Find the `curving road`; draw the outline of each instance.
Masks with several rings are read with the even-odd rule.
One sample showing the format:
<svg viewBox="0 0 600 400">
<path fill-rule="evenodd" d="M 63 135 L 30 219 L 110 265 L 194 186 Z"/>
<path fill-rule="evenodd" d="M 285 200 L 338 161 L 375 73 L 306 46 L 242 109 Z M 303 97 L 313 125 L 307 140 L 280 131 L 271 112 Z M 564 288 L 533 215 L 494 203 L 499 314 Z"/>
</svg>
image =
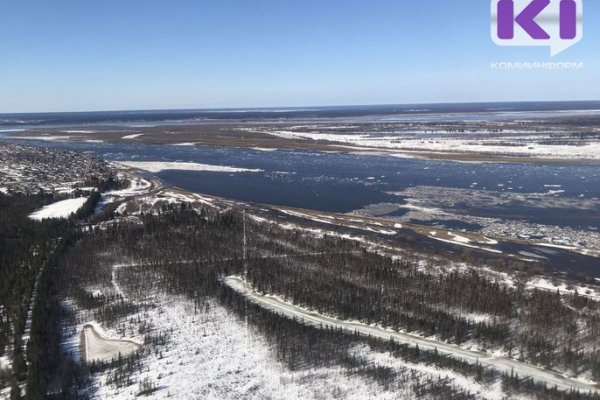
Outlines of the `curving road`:
<svg viewBox="0 0 600 400">
<path fill-rule="evenodd" d="M 231 276 L 224 279 L 225 284 L 237 292 L 244 295 L 252 301 L 267 309 L 278 313 L 288 318 L 294 318 L 308 325 L 319 327 L 330 327 L 340 329 L 386 340 L 392 339 L 396 342 L 415 346 L 418 345 L 420 349 L 432 351 L 436 349 L 439 353 L 451 356 L 473 364 L 477 362 L 486 367 L 490 367 L 502 372 L 509 373 L 513 371 L 521 377 L 531 377 L 535 382 L 545 383 L 550 387 L 555 387 L 565 390 L 578 390 L 582 392 L 600 392 L 598 387 L 587 383 L 565 377 L 555 372 L 509 358 L 495 356 L 485 353 L 464 349 L 459 346 L 433 340 L 426 339 L 413 335 L 372 326 L 358 322 L 348 322 L 319 314 L 269 296 L 263 296 L 252 289 L 241 277 Z"/>
</svg>

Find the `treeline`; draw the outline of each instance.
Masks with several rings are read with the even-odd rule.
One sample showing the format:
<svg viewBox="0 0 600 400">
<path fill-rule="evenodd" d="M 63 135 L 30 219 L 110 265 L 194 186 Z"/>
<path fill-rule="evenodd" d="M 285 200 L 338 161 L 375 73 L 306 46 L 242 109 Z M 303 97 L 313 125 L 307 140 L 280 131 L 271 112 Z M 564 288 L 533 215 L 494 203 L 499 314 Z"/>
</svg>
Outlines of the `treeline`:
<svg viewBox="0 0 600 400">
<path fill-rule="evenodd" d="M 142 224 L 116 223 L 91 231 L 78 233 L 78 245 L 62 261 L 65 295 L 79 299 L 78 304 L 86 303 L 90 305 L 97 300 L 80 288 L 102 282 L 111 283 L 112 271 L 105 266 L 116 264 L 142 264 L 144 269 L 150 268 L 169 275 L 168 283 L 161 283 L 161 291 L 180 291 L 186 288 L 202 293 L 204 284 L 207 292 L 212 291 L 221 276 L 240 272 L 242 223 L 233 213 L 217 213 L 207 210 L 196 211 L 184 206 L 156 216 L 146 215 L 142 216 Z M 117 270 L 119 281 L 126 285 L 138 279 L 136 269 L 131 267 Z M 102 253 L 102 258 L 98 257 L 97 253 Z"/>
<path fill-rule="evenodd" d="M 106 174 L 103 176 L 98 176 L 96 175 L 88 177 L 85 181 L 86 186 L 96 187 L 99 192 L 106 192 L 106 191 L 123 189 L 128 187 L 128 181 L 119 179 L 112 174 Z"/>
<path fill-rule="evenodd" d="M 73 220 L 81 220 L 89 217 L 93 215 L 96 207 L 101 199 L 101 195 L 99 191 L 94 191 L 80 209 L 77 210 L 73 216 Z"/>
<path fill-rule="evenodd" d="M 23 339 L 32 295 L 36 279 L 48 256 L 53 239 L 60 236 L 66 229 L 66 223 L 41 223 L 30 220 L 28 216 L 31 212 L 54 200 L 51 195 L 42 193 L 37 195 L 16 194 L 11 196 L 0 195 L 0 293 L 1 297 L 0 306 L 0 357 L 8 351 L 13 363 L 13 376 L 16 381 L 21 381 L 27 377 L 27 369 Z"/>
<path fill-rule="evenodd" d="M 10 397 L 15 400 L 23 396 L 27 399 L 43 399 L 50 398 L 73 399 L 82 398 L 79 392 L 83 377 L 80 367 L 61 352 L 60 305 L 56 287 L 61 284 L 61 278 L 57 273 L 57 259 L 64 252 L 74 228 L 74 220 L 49 220 L 40 222 L 29 219 L 28 214 L 56 199 L 50 194 L 40 193 L 35 195 L 15 194 L 10 196 L 0 195 L 0 295 L 0 356 L 8 355 L 12 362 L 11 376 L 5 376 L 0 387 L 11 386 Z M 23 340 L 29 325 L 28 342 Z M 26 386 L 22 394 L 20 386 Z"/>
<path fill-rule="evenodd" d="M 474 338 L 500 346 L 506 339 L 509 332 L 505 324 L 491 321 L 475 323 L 461 316 L 461 312 L 469 313 L 476 312 L 497 316 L 499 321 L 514 313 L 511 297 L 505 287 L 494 284 L 474 273 L 450 272 L 446 275 L 432 275 L 419 271 L 414 265 L 368 252 L 354 253 L 343 243 L 324 243 L 323 249 L 334 249 L 311 255 L 304 255 L 297 257 L 273 258 L 251 257 L 250 279 L 254 287 L 264 293 L 277 293 L 297 303 L 343 319 L 358 319 L 368 324 L 377 323 L 385 327 L 438 336 L 443 340 L 459 344 Z"/>
<path fill-rule="evenodd" d="M 252 234 L 254 251 L 249 260 L 249 278 L 256 289 L 265 293 L 277 294 L 295 303 L 346 319 L 357 319 L 366 322 L 426 335 L 435 335 L 443 340 L 459 344 L 472 339 L 485 348 L 501 347 L 515 357 L 544 365 L 548 368 L 573 371 L 579 374 L 591 373 L 594 377 L 599 376 L 598 363 L 600 344 L 599 303 L 589 298 L 548 291 L 527 291 L 520 283 L 513 287 L 496 282 L 472 269 L 463 271 L 452 269 L 445 273 L 431 273 L 406 256 L 400 260 L 361 250 L 358 244 L 335 238 L 314 239 L 309 251 L 287 246 L 283 251 L 281 243 L 303 243 L 296 240 L 298 235 L 274 228 L 267 228 L 273 232 L 259 235 Z M 285 251 L 286 257 L 266 257 L 266 255 Z M 276 237 L 277 241 L 269 242 L 268 237 Z M 257 230 L 266 228 L 252 227 Z"/>
<path fill-rule="evenodd" d="M 86 370 L 74 362 L 68 355 L 63 353 L 61 347 L 62 336 L 61 331 L 61 312 L 59 290 L 62 278 L 56 262 L 70 243 L 70 238 L 68 234 L 58 240 L 45 265 L 40 276 L 37 287 L 36 300 L 33 307 L 30 337 L 27 350 L 27 359 L 29 364 L 25 400 L 62 399 L 87 399 L 87 395 L 80 390 L 89 383 Z"/>
<path fill-rule="evenodd" d="M 530 378 L 520 377 L 514 373 L 502 374 L 478 364 L 471 364 L 435 351 L 428 351 L 392 341 L 384 341 L 332 329 L 321 329 L 306 325 L 275 314 L 252 303 L 247 303 L 245 299 L 234 291 L 226 289 L 220 295 L 221 301 L 237 313 L 240 318 L 248 316 L 253 328 L 265 336 L 275 346 L 277 358 L 294 371 L 318 367 L 344 366 L 351 372 L 368 376 L 388 390 L 410 386 L 419 397 L 438 399 L 476 399 L 476 394 L 450 384 L 442 370 L 452 370 L 484 385 L 491 385 L 500 379 L 504 390 L 511 398 L 530 397 L 542 400 L 599 400 L 600 396 L 576 391 L 566 391 L 533 382 Z M 378 365 L 370 359 L 361 356 L 360 348 L 368 344 L 366 353 L 373 352 L 384 353 L 409 363 L 434 366 L 440 369 L 440 375 L 436 379 L 426 378 L 410 372 L 409 368 L 397 371 Z"/>
</svg>

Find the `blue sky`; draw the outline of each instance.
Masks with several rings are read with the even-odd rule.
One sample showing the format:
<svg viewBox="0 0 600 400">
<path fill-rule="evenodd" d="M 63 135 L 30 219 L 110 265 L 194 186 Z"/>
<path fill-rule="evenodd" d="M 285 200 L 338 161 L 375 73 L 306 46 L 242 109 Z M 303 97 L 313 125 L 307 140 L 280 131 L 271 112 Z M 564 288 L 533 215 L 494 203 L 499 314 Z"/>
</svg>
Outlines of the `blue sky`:
<svg viewBox="0 0 600 400">
<path fill-rule="evenodd" d="M 463 102 L 529 100 L 600 100 L 600 1 L 585 0 L 584 41 L 551 60 L 548 48 L 499 48 L 490 39 L 490 2 L 486 0 L 189 0 L 111 0 L 93 1 L 71 0 L 0 0 L 0 113 L 12 112 L 177 108 L 249 107 L 357 104 Z M 584 71 L 490 71 L 490 63 L 496 61 L 572 61 L 585 63 Z"/>
</svg>

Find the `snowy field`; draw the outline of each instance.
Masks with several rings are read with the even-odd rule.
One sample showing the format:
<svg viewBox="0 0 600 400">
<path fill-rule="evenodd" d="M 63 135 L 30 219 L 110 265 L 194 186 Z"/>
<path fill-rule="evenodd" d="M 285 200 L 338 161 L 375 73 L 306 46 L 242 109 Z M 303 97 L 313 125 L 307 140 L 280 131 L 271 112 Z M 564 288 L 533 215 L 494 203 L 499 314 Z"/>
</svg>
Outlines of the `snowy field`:
<svg viewBox="0 0 600 400">
<path fill-rule="evenodd" d="M 366 345 L 358 345 L 349 349 L 348 356 L 368 362 L 371 366 L 387 368 L 402 377 L 395 384 L 383 385 L 341 366 L 306 368 L 292 371 L 276 359 L 274 344 L 268 342 L 254 327 L 213 299 L 204 298 L 200 306 L 183 296 L 170 295 L 154 291 L 129 292 L 119 281 L 119 274 L 115 273 L 109 286 L 93 289 L 94 295 L 109 296 L 120 293 L 125 301 L 146 305 L 139 313 L 125 317 L 110 326 L 95 328 L 106 331 L 101 337 L 132 337 L 135 343 L 143 340 L 142 332 L 167 333 L 167 341 L 161 344 L 145 345 L 141 355 L 142 368 L 131 375 L 133 384 L 124 388 L 118 388 L 110 382 L 112 370 L 108 369 L 94 376 L 95 390 L 91 391 L 93 399 L 132 399 L 140 393 L 139 381 L 151 382 L 157 389 L 146 398 L 206 399 L 213 400 L 246 399 L 250 400 L 269 399 L 303 400 L 346 399 L 352 400 L 381 399 L 418 399 L 414 389 L 430 379 L 434 381 L 445 380 L 448 384 L 473 394 L 479 399 L 499 400 L 503 398 L 500 382 L 484 385 L 451 370 L 406 361 L 388 353 L 375 350 Z M 65 346 L 76 350 L 80 332 L 90 325 L 82 323 L 73 329 L 66 330 L 71 334 L 65 339 Z M 85 320 L 90 312 L 71 306 L 77 314 L 77 320 Z"/>
<path fill-rule="evenodd" d="M 53 203 L 38 210 L 29 215 L 29 218 L 40 221 L 46 219 L 63 219 L 68 218 L 82 207 L 88 199 L 87 197 L 79 197 L 81 198 L 69 199 Z"/>
<path fill-rule="evenodd" d="M 343 368 L 329 368 L 292 372 L 274 358 L 268 343 L 256 332 L 223 307 L 212 301 L 202 312 L 196 313 L 193 302 L 179 296 L 156 295 L 153 300 L 154 307 L 140 316 L 155 329 L 170 329 L 171 333 L 168 343 L 144 354 L 142 361 L 145 367 L 142 372 L 136 372 L 132 378 L 135 383 L 149 378 L 159 389 L 146 398 L 159 399 L 163 398 L 220 400 L 235 399 L 284 399 L 297 400 L 320 399 L 395 399 L 399 396 L 404 399 L 415 399 L 412 386 L 404 388 L 399 392 L 392 393 L 373 383 L 354 375 L 349 377 Z M 140 391 L 137 384 L 120 390 L 106 382 L 109 371 L 95 378 L 98 389 L 93 398 L 98 399 L 134 399 Z M 129 331 L 134 332 L 137 326 L 130 326 Z M 77 339 L 71 337 L 68 342 Z"/>
</svg>

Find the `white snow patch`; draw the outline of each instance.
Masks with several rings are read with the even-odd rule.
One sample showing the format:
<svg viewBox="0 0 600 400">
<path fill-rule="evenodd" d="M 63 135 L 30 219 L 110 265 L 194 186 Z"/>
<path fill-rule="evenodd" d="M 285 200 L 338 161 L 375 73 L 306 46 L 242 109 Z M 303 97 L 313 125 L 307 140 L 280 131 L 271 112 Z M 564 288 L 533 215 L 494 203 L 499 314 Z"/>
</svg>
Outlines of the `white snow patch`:
<svg viewBox="0 0 600 400">
<path fill-rule="evenodd" d="M 470 239 L 460 235 L 451 233 L 450 235 L 452 236 L 454 241 L 462 243 L 470 243 L 471 241 Z"/>
<path fill-rule="evenodd" d="M 22 132 L 26 130 L 24 129 L 0 129 L 0 133 L 7 133 L 18 132 Z"/>
<path fill-rule="evenodd" d="M 52 141 L 59 141 L 68 140 L 72 137 L 68 136 L 20 136 L 15 138 L 18 138 L 16 139 L 29 140 Z"/>
<path fill-rule="evenodd" d="M 494 249 L 486 247 L 476 246 L 477 245 L 468 244 L 471 242 L 466 242 L 463 240 L 452 240 L 440 238 L 439 237 L 429 236 L 430 238 L 443 242 L 462 246 L 475 249 L 482 250 L 488 252 L 499 254 L 500 254 L 504 253 L 500 250 Z"/>
<path fill-rule="evenodd" d="M 554 248 L 565 250 L 571 250 L 569 251 L 577 250 L 577 247 L 573 246 L 560 245 L 547 243 L 535 243 L 536 246 L 541 246 L 545 247 Z"/>
<path fill-rule="evenodd" d="M 485 237 L 484 236 L 484 240 L 480 241 L 477 242 L 481 243 L 495 245 L 499 243 L 498 240 L 492 239 Z"/>
<path fill-rule="evenodd" d="M 96 132 L 97 131 L 87 130 L 64 130 L 61 132 L 65 133 L 76 134 L 91 134 Z"/>
<path fill-rule="evenodd" d="M 249 169 L 226 166 L 222 166 L 188 162 L 168 162 L 150 161 L 146 162 L 142 161 L 123 161 L 118 163 L 119 164 L 129 167 L 148 171 L 153 173 L 157 173 L 166 170 L 179 170 L 203 172 L 222 172 L 226 173 L 249 172 L 257 173 L 260 172 L 264 172 L 264 170 L 258 169 Z"/>
<path fill-rule="evenodd" d="M 132 135 L 127 135 L 122 137 L 122 139 L 135 139 L 144 135 L 145 134 L 130 134 Z"/>
<path fill-rule="evenodd" d="M 537 254 L 525 251 L 520 251 L 519 254 L 526 257 L 541 259 L 547 260 L 547 257 L 542 256 Z"/>
<path fill-rule="evenodd" d="M 30 220 L 31 219 L 40 221 L 46 219 L 56 219 L 67 218 L 69 217 L 83 206 L 88 199 L 87 197 L 79 197 L 81 198 L 69 199 L 53 203 L 42 208 L 29 215 Z"/>
</svg>

